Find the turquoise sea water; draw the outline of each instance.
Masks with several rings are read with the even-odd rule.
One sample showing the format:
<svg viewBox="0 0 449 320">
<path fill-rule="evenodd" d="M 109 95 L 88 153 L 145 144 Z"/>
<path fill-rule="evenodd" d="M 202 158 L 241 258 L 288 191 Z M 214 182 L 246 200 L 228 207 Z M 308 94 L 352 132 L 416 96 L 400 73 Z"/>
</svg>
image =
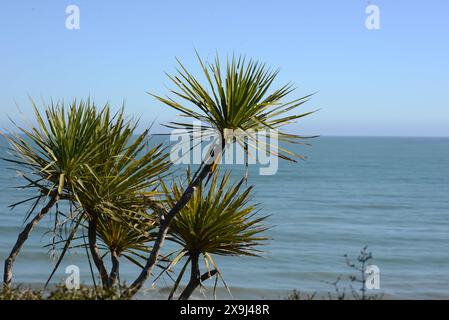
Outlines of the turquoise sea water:
<svg viewBox="0 0 449 320">
<path fill-rule="evenodd" d="M 271 176 L 259 176 L 256 170 L 250 170 L 249 184 L 256 184 L 254 201 L 262 203 L 262 213 L 271 214 L 267 224 L 274 226 L 266 233 L 271 239 L 261 258 L 217 258 L 224 276 L 235 298 L 272 298 L 285 297 L 294 289 L 309 293 L 317 291 L 323 294 L 334 289 L 327 282 L 333 281 L 340 275 L 352 273 L 345 263 L 344 254 L 355 257 L 363 246 L 368 245 L 374 256 L 373 263 L 380 267 L 380 291 L 390 298 L 449 298 L 449 138 L 386 138 L 356 137 L 322 137 L 313 140 L 313 147 L 302 147 L 297 150 L 309 157 L 306 161 L 295 164 L 280 161 L 278 174 Z M 11 211 L 6 206 L 25 197 L 26 193 L 13 188 L 22 182 L 5 162 L 0 165 L 0 258 L 2 262 L 12 246 L 22 225 L 27 206 L 21 206 Z M 38 284 L 45 282 L 53 264 L 45 246 L 49 241 L 49 220 L 45 220 L 35 231 L 16 261 L 15 282 Z M 64 269 L 69 264 L 80 265 L 82 281 L 90 283 L 89 269 L 83 254 L 75 250 L 66 259 L 54 279 L 58 281 L 65 276 Z M 145 292 L 147 298 L 164 298 L 171 283 L 168 277 L 157 282 L 154 288 Z M 122 266 L 122 280 L 132 281 L 137 271 L 134 267 Z M 245 172 L 243 166 L 235 166 L 234 175 L 239 176 Z M 228 297 L 222 289 L 220 297 Z M 6 151 L 2 140 L 2 155 Z"/>
</svg>

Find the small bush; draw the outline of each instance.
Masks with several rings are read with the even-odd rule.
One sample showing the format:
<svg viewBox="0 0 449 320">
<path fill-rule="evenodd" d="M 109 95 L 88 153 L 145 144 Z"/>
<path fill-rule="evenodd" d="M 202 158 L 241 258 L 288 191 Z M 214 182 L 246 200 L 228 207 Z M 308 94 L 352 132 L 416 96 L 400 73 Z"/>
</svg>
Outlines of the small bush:
<svg viewBox="0 0 449 320">
<path fill-rule="evenodd" d="M 301 294 L 301 292 L 295 289 L 294 289 L 292 293 L 287 297 L 287 300 L 312 300 L 315 298 L 316 294 L 316 292 L 315 292 L 311 294 Z"/>
<path fill-rule="evenodd" d="M 20 287 L 20 286 L 13 288 L 5 288 L 0 291 L 0 300 L 116 300 L 121 299 L 119 292 L 116 290 L 105 290 L 99 287 L 95 288 L 90 286 L 81 285 L 79 289 L 69 289 L 63 284 L 59 284 L 53 289 L 48 291 L 44 291 L 40 289 L 35 289 Z"/>
</svg>

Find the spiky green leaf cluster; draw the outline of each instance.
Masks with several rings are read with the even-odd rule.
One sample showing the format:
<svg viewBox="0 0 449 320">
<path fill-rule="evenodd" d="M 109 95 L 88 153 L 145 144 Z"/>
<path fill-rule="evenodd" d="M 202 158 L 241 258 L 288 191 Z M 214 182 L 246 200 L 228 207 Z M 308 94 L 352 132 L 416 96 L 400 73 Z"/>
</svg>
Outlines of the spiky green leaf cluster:
<svg viewBox="0 0 449 320">
<path fill-rule="evenodd" d="M 290 143 L 300 143 L 300 140 L 309 137 L 281 132 L 280 128 L 312 113 L 313 112 L 292 113 L 310 99 L 311 95 L 288 101 L 284 101 L 294 88 L 291 82 L 277 89 L 271 90 L 279 71 L 272 71 L 259 61 L 247 60 L 243 57 L 233 57 L 226 62 L 225 70 L 222 70 L 222 65 L 217 55 L 214 63 L 204 63 L 198 55 L 198 59 L 205 78 L 207 85 L 203 85 L 199 79 L 195 76 L 178 60 L 179 66 L 176 75 L 167 75 L 176 88 L 171 89 L 172 97 L 153 96 L 165 104 L 181 112 L 182 116 L 201 121 L 201 128 L 197 128 L 194 123 L 182 122 L 173 122 L 167 127 L 185 129 L 190 133 L 195 133 L 200 137 L 199 129 L 203 137 L 213 134 L 220 138 L 224 138 L 226 143 L 237 143 L 247 150 L 246 144 L 258 149 L 267 149 L 265 145 L 257 139 L 256 133 L 265 137 L 270 134 L 270 130 L 276 130 L 278 140 Z M 295 157 L 303 158 L 302 156 L 284 148 L 279 148 L 279 152 L 275 151 L 270 153 L 293 162 Z"/>
<path fill-rule="evenodd" d="M 252 186 L 241 190 L 244 183 L 243 179 L 236 183 L 230 183 L 230 173 L 225 173 L 219 181 L 219 176 L 218 172 L 212 178 L 208 187 L 201 186 L 196 188 L 191 199 L 183 209 L 179 212 L 170 226 L 169 232 L 171 240 L 182 246 L 187 253 L 213 254 L 224 255 L 256 255 L 258 251 L 256 247 L 262 244 L 266 238 L 259 235 L 267 229 L 261 223 L 267 216 L 256 217 L 257 205 L 249 203 Z M 184 191 L 180 184 L 174 183 L 171 189 L 163 185 L 169 206 L 174 205 Z"/>
<path fill-rule="evenodd" d="M 179 286 L 189 263 L 196 263 L 201 256 L 209 275 L 216 274 L 215 292 L 217 281 L 220 277 L 225 287 L 229 290 L 218 265 L 212 255 L 235 256 L 256 256 L 261 252 L 257 247 L 263 244 L 268 239 L 260 234 L 268 229 L 262 223 L 268 216 L 257 216 L 257 205 L 249 203 L 253 186 L 243 189 L 244 179 L 236 183 L 230 183 L 230 173 L 226 173 L 220 178 L 219 172 L 215 172 L 208 187 L 201 185 L 195 189 L 191 199 L 187 204 L 176 216 L 170 226 L 168 239 L 180 245 L 181 249 L 170 254 L 172 260 L 165 270 L 169 270 L 179 263 L 183 257 L 187 257 L 184 262 L 169 296 L 171 299 Z M 184 191 L 183 184 L 174 182 L 172 186 L 162 185 L 168 206 L 172 208 Z M 191 181 L 190 171 L 187 169 L 187 184 Z"/>
<path fill-rule="evenodd" d="M 38 125 L 29 130 L 17 125 L 18 133 L 5 136 L 10 144 L 10 151 L 12 157 L 4 160 L 15 163 L 19 166 L 20 172 L 29 183 L 24 187 L 31 188 L 36 188 L 44 194 L 50 193 L 54 188 L 58 189 L 60 194 L 68 197 L 72 196 L 78 180 L 82 179 L 87 169 L 86 165 L 91 162 L 101 147 L 107 142 L 104 136 L 99 138 L 98 131 L 101 124 L 101 115 L 103 110 L 99 109 L 89 100 L 85 102 L 76 100 L 67 106 L 64 102 L 53 102 L 45 107 L 44 115 L 39 112 L 37 105 L 32 102 Z"/>
<path fill-rule="evenodd" d="M 37 125 L 30 130 L 18 127 L 19 134 L 6 135 L 11 146 L 10 150 L 12 157 L 5 159 L 17 166 L 28 183 L 25 187 L 37 190 L 39 195 L 31 199 L 37 199 L 30 211 L 30 215 L 41 199 L 55 190 L 59 190 L 61 201 L 66 201 L 75 208 L 69 222 L 68 238 L 58 243 L 66 242 L 60 260 L 76 237 L 76 232 L 85 220 L 97 219 L 99 227 L 98 234 L 107 249 L 113 248 L 122 252 L 133 250 L 148 251 L 147 243 L 152 240 L 155 223 L 150 213 L 153 206 L 158 202 L 156 190 L 162 177 L 167 174 L 170 165 L 167 154 L 161 145 L 150 146 L 148 129 L 136 137 L 137 122 L 125 117 L 123 108 L 115 113 L 111 112 L 109 105 L 99 108 L 89 100 L 85 101 L 74 101 L 68 105 L 63 102 L 52 103 L 44 107 L 43 115 L 33 101 Z M 57 220 L 59 211 L 53 218 Z"/>
</svg>

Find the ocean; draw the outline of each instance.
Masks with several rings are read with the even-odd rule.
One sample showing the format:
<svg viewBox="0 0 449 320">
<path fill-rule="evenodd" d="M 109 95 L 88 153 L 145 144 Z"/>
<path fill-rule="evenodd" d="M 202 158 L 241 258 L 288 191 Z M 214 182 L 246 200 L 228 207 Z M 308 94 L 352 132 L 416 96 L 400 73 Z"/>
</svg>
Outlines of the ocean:
<svg viewBox="0 0 449 320">
<path fill-rule="evenodd" d="M 449 298 L 449 138 L 337 137 L 321 137 L 311 140 L 311 147 L 295 146 L 296 151 L 307 156 L 307 160 L 294 163 L 280 161 L 277 175 L 262 176 L 250 168 L 248 184 L 255 184 L 254 202 L 261 202 L 261 214 L 269 214 L 267 236 L 271 238 L 260 257 L 216 257 L 224 278 L 232 293 L 232 298 L 219 282 L 219 298 L 250 299 L 276 298 L 284 299 L 295 289 L 305 294 L 315 293 L 323 297 L 334 289 L 331 283 L 341 276 L 340 285 L 349 288 L 348 276 L 357 273 L 346 265 L 345 254 L 354 260 L 365 245 L 374 257 L 372 261 L 380 270 L 380 288 L 368 293 L 382 293 L 389 299 L 415 299 Z M 4 161 L 0 167 L 0 257 L 2 264 L 21 229 L 28 206 L 20 206 L 11 211 L 7 206 L 26 197 L 30 193 L 15 188 L 23 183 Z M 35 230 L 16 261 L 14 281 L 38 286 L 45 282 L 54 264 L 45 245 L 50 241 L 50 222 L 47 218 Z M 68 265 L 74 264 L 80 267 L 82 281 L 87 284 L 91 283 L 90 273 L 83 250 L 72 250 L 62 264 L 53 281 L 58 282 L 66 276 L 64 272 Z M 172 281 L 166 276 L 151 286 L 151 279 L 141 298 L 166 298 Z M 121 280 L 132 281 L 137 274 L 137 268 L 122 263 Z M 237 178 L 244 175 L 244 165 L 235 165 L 233 175 Z M 209 279 L 205 295 L 209 298 L 215 281 Z M 5 156 L 5 142 L 2 138 L 0 152 Z M 196 293 L 195 298 L 202 298 L 202 293 Z"/>
</svg>

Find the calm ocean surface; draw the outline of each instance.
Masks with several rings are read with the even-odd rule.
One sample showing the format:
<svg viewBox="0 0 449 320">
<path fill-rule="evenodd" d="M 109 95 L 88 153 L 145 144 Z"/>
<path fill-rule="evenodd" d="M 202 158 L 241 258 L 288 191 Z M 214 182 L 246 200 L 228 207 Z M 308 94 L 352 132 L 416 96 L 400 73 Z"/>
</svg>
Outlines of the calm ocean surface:
<svg viewBox="0 0 449 320">
<path fill-rule="evenodd" d="M 255 184 L 255 202 L 262 202 L 262 214 L 272 214 L 267 223 L 274 227 L 266 233 L 271 239 L 261 258 L 217 258 L 225 279 L 235 298 L 273 298 L 286 297 L 294 288 L 307 293 L 316 292 L 323 294 L 334 289 L 327 282 L 333 281 L 339 276 L 353 273 L 345 264 L 344 253 L 355 258 L 363 246 L 368 245 L 374 256 L 373 263 L 380 267 L 380 291 L 390 298 L 449 298 L 449 138 L 394 138 L 322 137 L 312 140 L 313 147 L 301 147 L 298 151 L 308 156 L 308 161 L 292 164 L 280 161 L 278 174 L 271 176 L 259 176 L 256 170 L 250 170 L 249 184 Z M 11 211 L 6 206 L 26 197 L 26 193 L 15 189 L 22 181 L 2 162 L 0 170 L 0 254 L 2 269 L 4 259 L 11 248 L 23 223 L 24 214 L 29 206 L 21 206 Z M 45 246 L 49 241 L 49 220 L 45 220 L 34 232 L 16 262 L 15 281 L 37 285 L 45 282 L 53 265 Z M 65 276 L 65 267 L 70 264 L 80 265 L 82 281 L 90 284 L 90 275 L 85 256 L 80 252 L 72 251 L 54 278 L 58 282 Z M 171 282 L 168 278 L 163 278 L 144 294 L 149 298 L 165 298 Z M 131 283 L 138 270 L 123 264 L 121 278 Z M 244 171 L 243 166 L 235 166 L 235 175 L 240 176 Z M 4 155 L 6 142 L 2 139 L 0 152 Z M 222 290 L 219 297 L 230 297 Z M 213 287 L 213 280 L 208 284 Z"/>
</svg>

